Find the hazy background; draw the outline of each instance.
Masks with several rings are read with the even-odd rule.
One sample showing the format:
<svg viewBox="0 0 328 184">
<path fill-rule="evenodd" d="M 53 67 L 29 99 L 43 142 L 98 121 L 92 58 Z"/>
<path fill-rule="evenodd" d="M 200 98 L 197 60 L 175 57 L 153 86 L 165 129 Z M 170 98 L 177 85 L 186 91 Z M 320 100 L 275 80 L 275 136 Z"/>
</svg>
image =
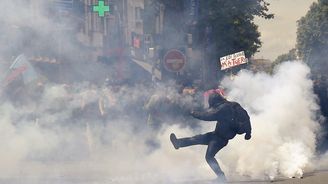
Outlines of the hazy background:
<svg viewBox="0 0 328 184">
<path fill-rule="evenodd" d="M 270 4 L 268 11 L 275 14 L 275 18 L 271 20 L 266 20 L 261 18 L 257 18 L 255 22 L 259 25 L 259 30 L 261 34 L 262 47 L 260 48 L 260 52 L 255 55 L 256 58 L 262 58 L 267 59 L 274 60 L 280 55 L 286 53 L 295 46 L 296 42 L 297 20 L 304 16 L 309 9 L 310 5 L 317 0 L 267 0 Z"/>
</svg>

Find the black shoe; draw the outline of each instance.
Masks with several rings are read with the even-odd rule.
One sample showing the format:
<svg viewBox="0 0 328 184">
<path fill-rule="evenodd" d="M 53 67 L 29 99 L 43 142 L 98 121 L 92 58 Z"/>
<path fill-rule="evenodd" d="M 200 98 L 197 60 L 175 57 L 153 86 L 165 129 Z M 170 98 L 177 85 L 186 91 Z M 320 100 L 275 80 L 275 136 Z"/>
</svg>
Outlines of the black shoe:
<svg viewBox="0 0 328 184">
<path fill-rule="evenodd" d="M 175 149 L 179 149 L 178 140 L 173 132 L 172 134 L 171 132 L 170 136 L 170 140 L 172 143 Z"/>
</svg>

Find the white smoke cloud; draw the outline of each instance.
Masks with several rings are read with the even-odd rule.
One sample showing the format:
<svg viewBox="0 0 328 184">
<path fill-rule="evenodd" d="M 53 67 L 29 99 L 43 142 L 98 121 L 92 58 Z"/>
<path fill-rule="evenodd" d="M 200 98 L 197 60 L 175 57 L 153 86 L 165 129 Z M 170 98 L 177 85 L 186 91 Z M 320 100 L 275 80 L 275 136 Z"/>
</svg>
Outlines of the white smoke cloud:
<svg viewBox="0 0 328 184">
<path fill-rule="evenodd" d="M 99 113 L 98 104 L 99 97 L 105 92 L 87 83 L 80 83 L 68 87 L 63 85 L 45 84 L 44 91 L 40 92 L 39 96 L 29 99 L 29 103 L 14 104 L 8 99 L 1 99 L 0 110 L 0 178 L 32 178 L 36 180 L 45 180 L 53 178 L 63 180 L 77 179 L 81 180 L 104 181 L 120 183 L 153 183 L 214 178 L 214 174 L 205 162 L 205 146 L 198 146 L 175 150 L 169 141 L 169 134 L 174 131 L 179 137 L 190 136 L 214 130 L 215 123 L 207 123 L 200 127 L 193 129 L 179 125 L 165 126 L 160 130 L 154 130 L 148 127 L 142 110 L 144 103 L 153 91 L 142 86 L 130 87 L 123 86 L 116 92 L 110 88 L 107 92 L 113 96 L 109 98 L 109 119 L 104 119 L 94 114 Z M 235 175 L 248 175 L 253 178 L 276 177 L 280 174 L 284 176 L 300 176 L 307 169 L 311 167 L 311 163 L 315 155 L 315 139 L 319 129 L 315 114 L 318 108 L 315 102 L 315 97 L 312 92 L 312 83 L 308 77 L 310 68 L 299 62 L 289 62 L 281 65 L 273 76 L 262 73 L 256 74 L 245 71 L 238 74 L 233 82 L 226 79 L 222 84 L 228 88 L 228 95 L 231 99 L 241 103 L 250 113 L 253 127 L 253 138 L 249 141 L 242 140 L 242 135 L 230 142 L 217 156 L 227 175 L 233 179 Z M 53 35 L 49 40 L 57 41 L 66 40 L 66 36 L 56 33 L 56 24 L 46 18 L 39 12 L 32 12 L 17 1 L 6 0 L 1 3 L 0 21 L 5 23 L 0 28 L 10 25 L 19 27 L 30 26 L 39 35 Z M 0 49 L 1 53 L 0 59 L 9 45 L 13 52 L 21 40 L 20 36 L 13 32 L 4 32 L 9 39 L 5 39 Z M 181 97 L 169 86 L 160 86 L 153 92 L 162 95 L 167 95 L 173 100 Z M 173 117 L 168 124 L 178 123 Z M 91 112 L 80 111 L 89 107 Z M 75 66 L 74 70 L 85 71 L 79 69 L 80 66 Z M 190 99 L 183 102 L 190 105 Z M 74 53 L 68 58 L 75 58 Z M 33 14 L 38 20 L 31 18 Z M 53 43 L 43 43 L 49 46 Z M 1 64 L 1 70 L 6 71 Z"/>
<path fill-rule="evenodd" d="M 247 71 L 241 71 L 233 81 L 227 79 L 222 82 L 229 90 L 228 95 L 230 99 L 240 102 L 249 112 L 251 119 L 253 131 L 251 141 L 246 141 L 241 138 L 232 141 L 221 153 L 222 162 L 231 171 L 235 170 L 239 175 L 248 175 L 254 178 L 261 178 L 265 177 L 274 178 L 280 175 L 287 177 L 300 177 L 307 169 L 311 168 L 311 163 L 315 156 L 316 140 L 320 127 L 317 119 L 318 107 L 312 87 L 312 82 L 309 78 L 310 70 L 306 65 L 301 62 L 286 62 L 277 67 L 273 76 L 263 73 L 254 74 Z"/>
<path fill-rule="evenodd" d="M 207 176 L 208 169 L 204 169 L 200 167 L 203 163 L 203 156 L 193 149 L 176 152 L 170 143 L 168 137 L 173 130 L 181 135 L 193 134 L 191 129 L 182 129 L 176 125 L 157 131 L 149 127 L 144 119 L 138 119 L 140 115 L 128 114 L 138 112 L 138 109 L 143 108 L 143 102 L 146 96 L 150 96 L 151 91 L 142 86 L 130 87 L 122 86 L 115 92 L 110 89 L 106 89 L 116 100 L 116 104 L 105 110 L 114 110 L 118 118 L 111 117 L 114 113 L 109 112 L 108 119 L 101 118 L 98 106 L 98 100 L 105 90 L 86 84 L 77 84 L 72 86 L 45 84 L 44 89 L 37 98 L 25 97 L 30 98 L 27 103 L 13 104 L 6 98 L 0 106 L 1 111 L 0 126 L 1 133 L 0 138 L 0 160 L 1 164 L 0 169 L 0 178 L 32 178 L 38 181 L 45 181 L 60 177 L 63 181 L 71 179 L 80 179 L 100 181 L 115 181 L 119 183 L 152 183 L 156 181 L 166 182 L 188 178 L 194 178 L 199 175 Z M 166 92 L 162 86 L 155 93 L 163 96 Z M 170 97 L 174 99 L 178 98 L 176 93 L 171 91 Z M 192 160 L 184 159 L 185 155 L 192 156 Z M 195 171 L 189 171 L 191 167 L 195 167 Z"/>
<path fill-rule="evenodd" d="M 138 110 L 134 107 L 142 108 L 142 101 L 153 92 L 141 86 L 135 87 L 122 87 L 116 92 L 106 89 L 117 98 L 118 118 L 110 119 L 104 124 L 104 120 L 99 117 L 80 114 L 77 116 L 73 113 L 94 104 L 98 112 L 98 97 L 102 94 L 102 90 L 86 84 L 78 84 L 68 87 L 64 85 L 53 85 L 49 84 L 44 86 L 44 90 L 38 101 L 19 106 L 6 102 L 1 105 L 0 130 L 0 145 L 1 177 L 32 177 L 38 180 L 45 180 L 61 177 L 61 180 L 78 179 L 124 183 L 146 183 L 163 182 L 167 183 L 181 181 L 214 178 L 215 176 L 205 162 L 205 146 L 197 146 L 175 150 L 169 140 L 169 133 L 174 132 L 180 137 L 191 136 L 213 130 L 216 123 L 203 123 L 201 127 L 192 129 L 181 125 L 168 125 L 156 131 L 148 127 L 145 119 L 138 119 L 139 115 L 134 115 L 130 118 L 126 116 L 126 112 L 133 112 Z M 315 157 L 316 136 L 319 130 L 316 113 L 318 109 L 312 90 L 312 81 L 308 78 L 309 68 L 301 62 L 287 62 L 278 67 L 273 76 L 262 73 L 255 74 L 248 71 L 243 71 L 238 74 L 233 81 L 226 79 L 222 82 L 227 89 L 229 99 L 240 102 L 248 111 L 251 117 L 253 129 L 252 139 L 248 141 L 244 140 L 242 136 L 238 136 L 217 154 L 218 159 L 229 179 L 233 180 L 241 176 L 249 176 L 254 179 L 300 176 L 306 171 L 313 168 L 312 164 Z M 159 95 L 168 94 L 161 86 L 154 92 Z M 171 91 L 169 95 L 172 99 L 176 99 L 180 96 Z M 190 122 L 176 122 L 186 124 Z"/>
</svg>

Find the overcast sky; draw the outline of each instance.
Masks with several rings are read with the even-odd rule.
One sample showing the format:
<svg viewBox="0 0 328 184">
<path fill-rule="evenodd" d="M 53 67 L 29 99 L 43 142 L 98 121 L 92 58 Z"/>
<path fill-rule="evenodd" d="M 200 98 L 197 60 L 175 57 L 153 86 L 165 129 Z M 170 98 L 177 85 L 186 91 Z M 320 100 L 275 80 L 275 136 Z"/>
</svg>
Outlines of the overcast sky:
<svg viewBox="0 0 328 184">
<path fill-rule="evenodd" d="M 262 48 L 260 48 L 260 52 L 255 55 L 255 58 L 261 58 L 274 60 L 278 56 L 284 53 L 286 53 L 295 46 L 296 42 L 296 35 L 297 25 L 296 21 L 306 14 L 309 9 L 310 5 L 318 0 L 267 0 L 270 4 L 269 8 L 270 12 L 275 14 L 275 18 L 271 20 L 260 19 L 256 19 L 256 22 L 259 26 L 259 30 L 261 33 Z"/>
</svg>

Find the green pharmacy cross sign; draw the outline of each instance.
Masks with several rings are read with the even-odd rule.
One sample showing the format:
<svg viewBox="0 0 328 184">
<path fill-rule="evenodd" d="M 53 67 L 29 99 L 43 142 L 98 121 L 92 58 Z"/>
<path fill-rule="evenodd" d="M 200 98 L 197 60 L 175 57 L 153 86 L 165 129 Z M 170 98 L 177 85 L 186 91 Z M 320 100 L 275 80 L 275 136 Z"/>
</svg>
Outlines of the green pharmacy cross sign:
<svg viewBox="0 0 328 184">
<path fill-rule="evenodd" d="M 104 2 L 105 1 L 99 0 L 98 3 L 98 5 L 94 5 L 93 7 L 93 11 L 99 13 L 97 14 L 101 17 L 104 17 L 105 13 L 105 12 L 109 12 L 111 11 L 109 6 L 106 6 Z"/>
</svg>

